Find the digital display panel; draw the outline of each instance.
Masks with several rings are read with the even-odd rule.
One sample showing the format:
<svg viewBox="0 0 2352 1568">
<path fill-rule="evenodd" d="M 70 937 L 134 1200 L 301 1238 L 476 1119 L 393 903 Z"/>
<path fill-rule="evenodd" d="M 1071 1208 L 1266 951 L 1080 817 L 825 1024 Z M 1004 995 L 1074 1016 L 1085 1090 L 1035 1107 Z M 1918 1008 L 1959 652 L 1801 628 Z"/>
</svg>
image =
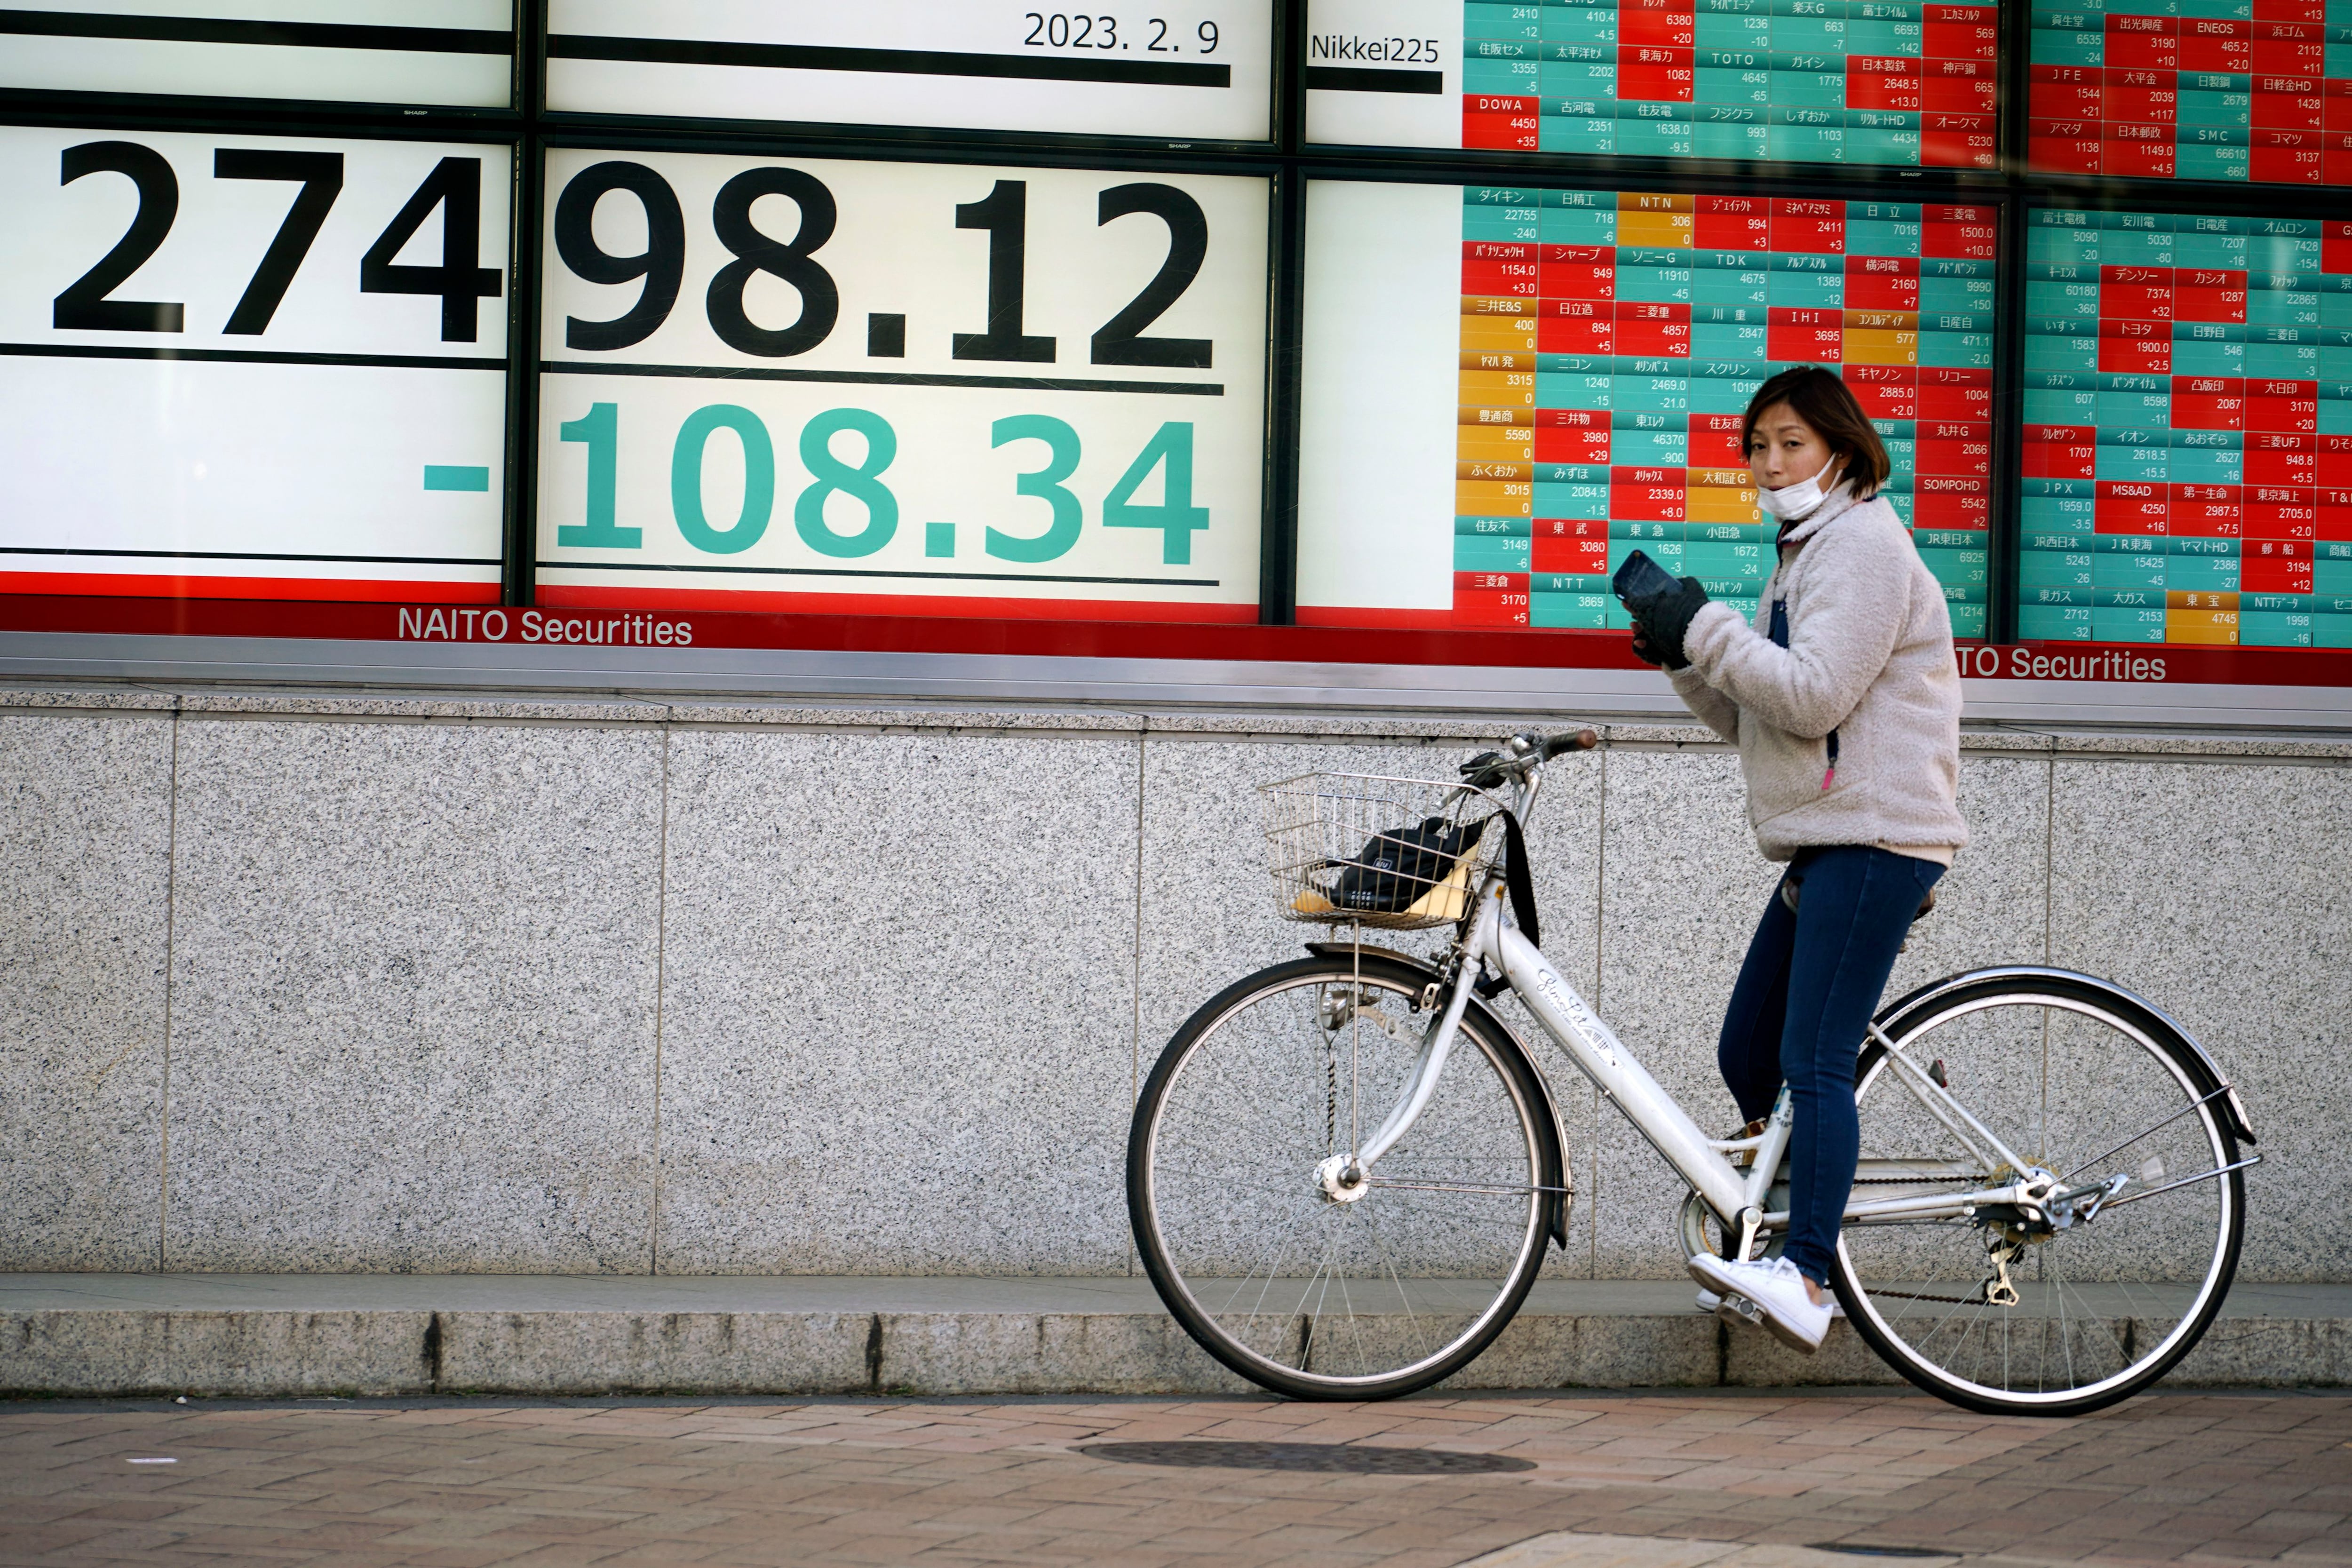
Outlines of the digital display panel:
<svg viewBox="0 0 2352 1568">
<path fill-rule="evenodd" d="M 1263 141 L 1270 134 L 1273 7 L 1269 0 L 1191 0 L 1187 5 L 1099 5 L 1068 13 L 1003 0 L 872 0 L 848 6 L 824 0 L 704 0 L 691 8 L 644 0 L 551 0 L 546 71 L 548 107 L 558 111 L 1225 141 Z"/>
<path fill-rule="evenodd" d="M 1994 168 L 1998 5 L 1917 0 L 1556 0 L 1503 5 L 1483 0 L 1312 0 L 1307 53 L 1307 139 L 1318 142 L 1454 148 L 1538 153 L 1755 159 L 1983 169 Z"/>
<path fill-rule="evenodd" d="M 508 108 L 513 96 L 514 0 L 236 0 L 228 4 L 163 0 L 125 5 L 121 0 L 68 0 L 39 8 L 0 10 L 0 89 L 491 108 Z"/>
<path fill-rule="evenodd" d="M 507 146 L 19 127 L 0 132 L 0 590 L 58 594 L 490 601 L 499 595 L 505 480 L 507 258 L 514 155 Z"/>
<path fill-rule="evenodd" d="M 1776 523 L 1760 516 L 1740 445 L 1741 416 L 1768 375 L 1798 363 L 1837 367 L 1886 441 L 1895 473 L 1884 491 L 1945 590 L 1958 636 L 1986 633 L 1996 215 L 1987 207 L 1628 191 L 1440 186 L 1437 193 L 1321 184 L 1310 188 L 1306 429 L 1301 508 L 1301 620 L 1592 629 L 1627 625 L 1608 577 L 1634 548 L 1748 613 L 1773 563 Z M 1444 440 L 1379 427 L 1391 417 L 1353 388 L 1381 372 L 1312 299 L 1318 283 L 1332 286 L 1361 315 L 1382 288 L 1421 319 L 1416 363 L 1390 370 L 1439 382 L 1416 400 L 1415 422 L 1444 421 Z M 1401 447 L 1446 477 L 1381 507 L 1351 470 Z M 1395 551 L 1412 565 L 1382 574 L 1347 563 L 1349 554 L 1443 530 L 1447 548 Z M 1360 235 L 1408 223 L 1424 231 L 1391 268 L 1351 249 Z M 1426 230 L 1443 221 L 1452 257 L 1429 245 Z"/>
<path fill-rule="evenodd" d="M 2020 636 L 2031 639 L 2352 648 L 2352 224 L 2315 219 L 2040 209 L 2028 214 Z"/>
<path fill-rule="evenodd" d="M 1269 184 L 1261 178 L 579 150 L 550 152 L 541 398 L 540 602 L 1253 622 L 1259 596 Z"/>
<path fill-rule="evenodd" d="M 2147 178 L 2352 184 L 2352 0 L 2123 0 L 2049 9 L 2038 1 L 2032 13 L 2029 162 L 2035 170 Z"/>
</svg>

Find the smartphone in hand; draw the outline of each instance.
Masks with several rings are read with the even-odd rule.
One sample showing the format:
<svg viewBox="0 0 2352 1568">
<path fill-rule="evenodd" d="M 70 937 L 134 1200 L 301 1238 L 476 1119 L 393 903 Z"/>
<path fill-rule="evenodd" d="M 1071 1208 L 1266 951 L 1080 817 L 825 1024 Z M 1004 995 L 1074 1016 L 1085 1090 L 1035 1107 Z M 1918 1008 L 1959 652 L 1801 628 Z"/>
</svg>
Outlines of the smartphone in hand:
<svg viewBox="0 0 2352 1568">
<path fill-rule="evenodd" d="M 1612 588 L 1617 597 L 1630 608 L 1637 600 L 1647 601 L 1676 590 L 1678 582 L 1644 553 L 1637 549 L 1629 555 L 1612 577 Z"/>
</svg>

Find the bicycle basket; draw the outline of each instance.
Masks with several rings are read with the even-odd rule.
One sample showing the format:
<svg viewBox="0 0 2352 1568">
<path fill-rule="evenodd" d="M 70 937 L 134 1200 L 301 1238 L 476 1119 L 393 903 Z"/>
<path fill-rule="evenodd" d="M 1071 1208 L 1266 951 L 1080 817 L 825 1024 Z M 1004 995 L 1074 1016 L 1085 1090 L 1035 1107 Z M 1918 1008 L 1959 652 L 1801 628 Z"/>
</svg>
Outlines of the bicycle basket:
<svg viewBox="0 0 2352 1568">
<path fill-rule="evenodd" d="M 1442 782 L 1337 773 L 1312 773 L 1259 786 L 1265 808 L 1265 833 L 1279 911 L 1285 919 L 1326 923 L 1356 923 L 1385 930 L 1420 930 L 1453 923 L 1465 912 L 1486 870 L 1502 855 L 1507 837 L 1499 822 L 1500 803 L 1485 793 Z"/>
</svg>

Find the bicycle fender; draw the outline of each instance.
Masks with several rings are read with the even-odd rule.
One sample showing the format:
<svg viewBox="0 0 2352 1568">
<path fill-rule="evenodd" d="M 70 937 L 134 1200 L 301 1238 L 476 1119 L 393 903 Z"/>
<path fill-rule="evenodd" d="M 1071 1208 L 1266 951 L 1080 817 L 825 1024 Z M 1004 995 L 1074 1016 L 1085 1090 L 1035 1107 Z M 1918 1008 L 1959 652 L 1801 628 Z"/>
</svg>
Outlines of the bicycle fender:
<svg viewBox="0 0 2352 1568">
<path fill-rule="evenodd" d="M 2087 993 L 2127 1016 L 2135 1014 L 2152 1034 L 2168 1035 L 2189 1047 L 2191 1074 L 2201 1078 L 2203 1091 L 2223 1090 L 2222 1102 L 2235 1135 L 2248 1144 L 2259 1142 L 2239 1094 L 2203 1045 L 2173 1017 L 2140 995 L 2115 983 L 2095 975 L 2047 966 L 2001 965 L 1968 971 L 1927 984 L 1883 1008 L 1873 1022 L 1891 1035 L 1898 1023 L 1924 1005 L 1949 999 L 1955 993 L 1980 986 L 2010 986 L 2021 982 L 2044 984 L 2062 991 Z"/>
<path fill-rule="evenodd" d="M 1573 1196 L 1567 1159 L 1565 1129 L 1550 1085 L 1524 1040 L 1511 1026 L 1474 996 L 1469 1004 L 1505 1037 L 1512 1041 L 1528 1065 L 1554 1131 L 1554 1156 L 1559 1168 L 1546 1173 L 1546 1182 L 1570 1189 L 1556 1207 L 1549 1236 L 1563 1252 L 1568 1248 L 1569 1199 Z M 1375 959 L 1420 973 L 1434 983 L 1441 978 L 1437 968 L 1424 958 L 1389 948 L 1337 942 L 1309 942 L 1304 944 L 1312 956 L 1326 958 L 1351 957 L 1359 953 L 1366 960 Z"/>
</svg>

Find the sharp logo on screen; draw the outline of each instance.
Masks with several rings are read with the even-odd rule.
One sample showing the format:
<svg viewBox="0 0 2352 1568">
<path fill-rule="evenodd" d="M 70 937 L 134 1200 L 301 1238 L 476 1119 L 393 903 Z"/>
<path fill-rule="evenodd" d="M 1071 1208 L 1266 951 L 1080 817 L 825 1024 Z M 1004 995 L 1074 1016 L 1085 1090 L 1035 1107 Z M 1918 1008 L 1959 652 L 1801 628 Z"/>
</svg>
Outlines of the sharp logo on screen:
<svg viewBox="0 0 2352 1568">
<path fill-rule="evenodd" d="M 396 640 L 655 647 L 686 647 L 694 644 L 693 623 L 684 618 L 673 620 L 638 613 L 610 615 L 549 614 L 533 608 L 513 612 L 457 607 L 413 606 L 398 610 Z"/>
<path fill-rule="evenodd" d="M 2167 658 L 2124 648 L 2092 651 L 2057 650 L 2029 645 L 1957 645 L 1956 650 L 1957 671 L 1965 678 L 2158 683 L 2168 679 Z"/>
</svg>

